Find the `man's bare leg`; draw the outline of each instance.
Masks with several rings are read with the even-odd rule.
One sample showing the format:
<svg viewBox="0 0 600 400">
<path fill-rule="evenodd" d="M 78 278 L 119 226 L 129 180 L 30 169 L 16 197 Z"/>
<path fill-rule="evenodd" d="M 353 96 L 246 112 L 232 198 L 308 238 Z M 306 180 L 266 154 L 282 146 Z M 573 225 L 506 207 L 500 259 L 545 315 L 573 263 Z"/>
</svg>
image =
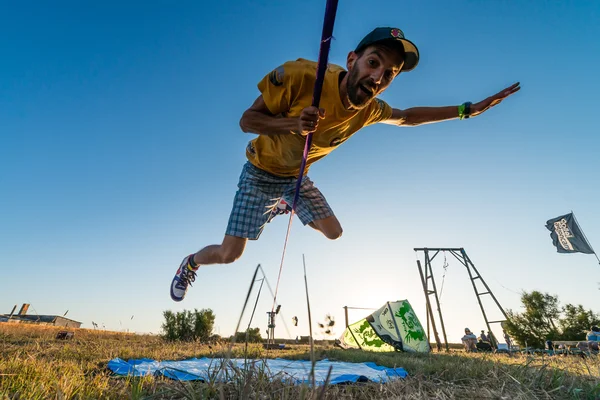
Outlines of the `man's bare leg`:
<svg viewBox="0 0 600 400">
<path fill-rule="evenodd" d="M 246 238 L 237 237 L 228 235 L 225 235 L 223 242 L 219 245 L 210 245 L 203 248 L 194 255 L 193 260 L 196 265 L 224 264 L 228 264 L 233 262 L 240 258 L 244 251 L 247 240 Z"/>
<path fill-rule="evenodd" d="M 322 219 L 316 220 L 308 224 L 312 228 L 324 234 L 328 239 L 335 240 L 341 237 L 343 230 L 339 221 L 335 216 L 331 216 Z"/>
<path fill-rule="evenodd" d="M 226 264 L 231 263 L 240 258 L 244 250 L 247 239 L 243 238 L 226 235 L 221 245 L 211 245 L 202 249 L 191 257 L 191 255 L 184 258 L 171 284 L 170 293 L 172 299 L 179 302 L 183 300 L 190 284 L 195 281 L 198 267 L 210 264 Z"/>
</svg>

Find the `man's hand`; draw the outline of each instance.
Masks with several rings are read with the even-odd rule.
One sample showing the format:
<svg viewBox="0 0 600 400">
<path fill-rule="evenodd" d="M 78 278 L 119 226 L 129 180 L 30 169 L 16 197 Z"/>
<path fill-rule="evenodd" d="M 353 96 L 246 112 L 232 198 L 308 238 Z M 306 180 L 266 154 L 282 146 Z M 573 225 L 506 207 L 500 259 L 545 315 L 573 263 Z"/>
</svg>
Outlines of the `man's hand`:
<svg viewBox="0 0 600 400">
<path fill-rule="evenodd" d="M 298 133 L 304 136 L 316 131 L 318 124 L 319 119 L 323 119 L 325 116 L 325 109 L 319 109 L 313 106 L 310 106 L 303 109 L 298 119 Z"/>
<path fill-rule="evenodd" d="M 471 116 L 476 116 L 486 111 L 490 108 L 495 106 L 511 95 L 515 93 L 520 90 L 520 83 L 518 82 L 501 91 L 496 94 L 485 99 L 477 103 L 471 104 Z"/>
</svg>

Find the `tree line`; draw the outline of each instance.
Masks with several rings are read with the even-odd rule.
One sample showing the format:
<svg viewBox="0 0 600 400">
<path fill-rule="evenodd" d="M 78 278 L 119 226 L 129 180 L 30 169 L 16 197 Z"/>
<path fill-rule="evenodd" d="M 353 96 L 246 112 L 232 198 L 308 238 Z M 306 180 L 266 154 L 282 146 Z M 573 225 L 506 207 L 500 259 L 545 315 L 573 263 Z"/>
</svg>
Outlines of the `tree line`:
<svg viewBox="0 0 600 400">
<path fill-rule="evenodd" d="M 162 325 L 162 337 L 168 341 L 194 341 L 203 343 L 220 339 L 217 335 L 213 335 L 215 315 L 211 309 L 194 309 L 193 311 L 189 310 L 180 311 L 175 313 L 169 310 L 163 312 L 164 321 Z M 259 328 L 250 328 L 246 331 L 242 332 L 237 332 L 235 338 L 237 342 L 261 342 L 262 339 Z"/>
<path fill-rule="evenodd" d="M 585 340 L 586 334 L 593 325 L 600 325 L 600 315 L 579 305 L 567 304 L 561 305 L 558 296 L 536 291 L 521 293 L 522 312 L 507 310 L 507 320 L 503 324 L 503 328 L 519 345 L 537 348 L 543 348 L 547 340 L 554 341 L 560 340 L 567 341 L 576 341 Z M 193 309 L 174 313 L 170 311 L 163 311 L 164 321 L 162 325 L 163 338 L 168 341 L 192 341 L 205 342 L 216 338 L 213 334 L 215 315 L 211 309 Z M 250 328 L 246 331 L 237 332 L 235 336 L 236 342 L 262 342 L 259 328 Z"/>
<path fill-rule="evenodd" d="M 502 324 L 504 328 L 519 345 L 539 348 L 543 348 L 547 340 L 554 341 L 560 340 L 565 341 L 585 341 L 586 334 L 592 326 L 600 324 L 600 316 L 591 310 L 587 310 L 581 305 L 575 305 L 571 304 L 561 305 L 558 296 L 536 291 L 528 292 L 523 292 L 521 296 L 523 312 L 516 312 L 512 310 L 507 311 L 508 320 Z"/>
</svg>

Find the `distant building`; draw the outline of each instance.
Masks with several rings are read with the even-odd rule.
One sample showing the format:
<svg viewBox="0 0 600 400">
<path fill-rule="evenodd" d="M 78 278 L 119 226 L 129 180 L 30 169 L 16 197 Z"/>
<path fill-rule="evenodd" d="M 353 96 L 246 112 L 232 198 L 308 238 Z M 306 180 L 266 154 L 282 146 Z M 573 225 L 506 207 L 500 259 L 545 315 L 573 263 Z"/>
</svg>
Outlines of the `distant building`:
<svg viewBox="0 0 600 400">
<path fill-rule="evenodd" d="M 79 328 L 82 323 L 62 316 L 52 315 L 26 315 L 30 304 L 23 304 L 21 308 L 17 314 L 13 314 L 17 306 L 14 307 L 10 314 L 0 314 L 0 322 L 13 323 L 30 323 L 44 325 L 57 326 L 71 328 Z"/>
</svg>

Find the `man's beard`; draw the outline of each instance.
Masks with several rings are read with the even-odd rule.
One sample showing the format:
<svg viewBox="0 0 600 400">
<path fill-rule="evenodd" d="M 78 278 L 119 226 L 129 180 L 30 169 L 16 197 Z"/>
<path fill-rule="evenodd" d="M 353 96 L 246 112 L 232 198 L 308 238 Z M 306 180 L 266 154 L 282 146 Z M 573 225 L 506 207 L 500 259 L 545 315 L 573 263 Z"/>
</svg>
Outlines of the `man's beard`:
<svg viewBox="0 0 600 400">
<path fill-rule="evenodd" d="M 348 101 L 353 109 L 362 109 L 366 107 L 371 101 L 374 97 L 374 89 L 367 84 L 361 84 L 358 80 L 358 69 L 353 69 L 349 72 L 346 89 Z M 367 90 L 371 90 L 372 94 L 367 93 L 361 89 L 361 86 L 365 87 Z"/>
</svg>

